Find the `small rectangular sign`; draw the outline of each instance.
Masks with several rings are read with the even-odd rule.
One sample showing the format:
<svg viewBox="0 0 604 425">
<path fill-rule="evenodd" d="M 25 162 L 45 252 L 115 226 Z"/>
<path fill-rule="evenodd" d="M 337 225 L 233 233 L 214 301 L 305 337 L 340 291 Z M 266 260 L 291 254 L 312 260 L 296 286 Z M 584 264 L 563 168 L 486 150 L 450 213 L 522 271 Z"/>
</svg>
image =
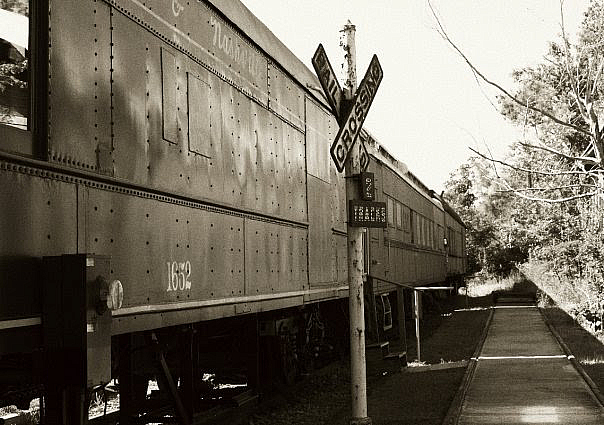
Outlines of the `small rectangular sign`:
<svg viewBox="0 0 604 425">
<path fill-rule="evenodd" d="M 312 63 L 328 101 L 333 110 L 335 116 L 339 119 L 341 112 L 342 90 L 324 49 L 325 48 L 320 43 L 312 59 Z"/>
<path fill-rule="evenodd" d="M 375 188 L 374 181 L 374 173 L 368 172 L 361 172 L 360 177 L 361 199 L 368 201 L 373 201 L 374 199 Z"/>
<path fill-rule="evenodd" d="M 348 113 L 347 117 L 341 121 L 341 126 L 335 140 L 330 149 L 330 153 L 339 172 L 344 171 L 344 166 L 350 150 L 354 144 L 362 126 L 383 77 L 383 71 L 376 55 L 374 55 L 367 71 L 356 92 L 352 107 Z"/>
<path fill-rule="evenodd" d="M 387 211 L 385 202 L 378 202 L 354 200 L 349 200 L 349 205 L 348 224 L 353 227 L 384 228 L 387 226 Z"/>
</svg>

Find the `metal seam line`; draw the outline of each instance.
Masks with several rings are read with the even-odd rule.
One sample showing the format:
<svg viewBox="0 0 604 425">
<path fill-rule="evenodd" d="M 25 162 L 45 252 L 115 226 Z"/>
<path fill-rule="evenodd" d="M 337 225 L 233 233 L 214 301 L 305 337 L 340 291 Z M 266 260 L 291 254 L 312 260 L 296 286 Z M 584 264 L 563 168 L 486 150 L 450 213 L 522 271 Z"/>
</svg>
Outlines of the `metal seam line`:
<svg viewBox="0 0 604 425">
<path fill-rule="evenodd" d="M 8 320 L 0 321 L 0 330 L 21 327 L 40 325 L 41 323 L 41 317 L 33 317 L 22 319 Z"/>
<path fill-rule="evenodd" d="M 190 309 L 222 305 L 234 303 L 241 303 L 263 301 L 277 299 L 290 298 L 300 296 L 329 292 L 336 292 L 348 290 L 348 286 L 335 287 L 298 291 L 287 292 L 274 294 L 267 294 L 243 297 L 227 298 L 212 300 L 195 301 L 178 303 L 159 304 L 139 306 L 119 309 L 113 312 L 113 316 L 122 316 L 140 313 L 150 313 L 164 311 Z"/>
<path fill-rule="evenodd" d="M 234 298 L 229 298 L 183 303 L 174 303 L 159 305 L 149 305 L 119 309 L 112 315 L 117 316 L 122 316 L 140 313 L 148 313 L 184 309 L 190 309 L 236 303 L 254 302 L 295 297 L 330 292 L 338 292 L 348 290 L 348 286 L 340 286 L 340 287 L 289 292 L 277 294 L 272 294 Z M 20 327 L 41 325 L 41 316 L 22 319 L 0 321 L 0 330 L 9 329 Z"/>
</svg>

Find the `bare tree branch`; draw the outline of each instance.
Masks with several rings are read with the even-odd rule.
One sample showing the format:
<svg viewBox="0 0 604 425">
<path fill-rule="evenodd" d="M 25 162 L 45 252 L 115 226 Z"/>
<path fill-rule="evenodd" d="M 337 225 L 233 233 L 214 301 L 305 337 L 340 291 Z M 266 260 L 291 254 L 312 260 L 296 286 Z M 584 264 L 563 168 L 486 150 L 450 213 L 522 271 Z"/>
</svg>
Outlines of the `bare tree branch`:
<svg viewBox="0 0 604 425">
<path fill-rule="evenodd" d="M 476 68 L 476 67 L 450 38 L 444 29 L 441 22 L 436 13 L 430 1 L 430 0 L 427 1 L 433 16 L 437 23 L 438 27 L 437 31 L 440 36 L 461 56 L 472 71 L 488 84 L 496 88 L 507 97 L 517 104 L 524 107 L 526 102 L 517 98 L 501 86 L 498 84 L 490 80 Z M 581 133 L 591 136 L 593 135 L 587 130 L 581 127 L 566 121 L 562 120 L 542 109 L 531 105 L 527 105 L 530 109 L 550 119 L 554 122 L 560 125 L 571 128 Z"/>
<path fill-rule="evenodd" d="M 580 161 L 588 164 L 595 165 L 599 164 L 598 159 L 593 157 L 577 156 L 566 154 L 543 144 L 537 145 L 530 144 L 525 142 L 518 142 L 523 146 L 533 149 L 537 149 L 546 151 L 555 155 L 557 155 L 569 160 Z"/>
<path fill-rule="evenodd" d="M 520 192 L 535 191 L 549 191 L 558 190 L 584 188 L 597 188 L 597 185 L 591 184 L 578 184 L 574 185 L 566 185 L 549 188 L 540 187 L 536 188 L 535 187 L 525 188 L 521 188 L 502 190 L 497 190 L 497 192 L 502 193 L 516 192 L 516 191 Z"/>
<path fill-rule="evenodd" d="M 491 162 L 498 163 L 515 170 L 518 171 L 540 175 L 549 176 L 574 175 L 587 175 L 596 174 L 589 171 L 566 171 L 562 170 L 550 171 L 544 171 L 532 169 L 528 169 L 523 167 L 519 167 L 504 161 L 498 160 L 494 158 L 489 157 L 478 151 L 470 147 L 469 148 L 470 150 L 481 157 Z"/>
</svg>

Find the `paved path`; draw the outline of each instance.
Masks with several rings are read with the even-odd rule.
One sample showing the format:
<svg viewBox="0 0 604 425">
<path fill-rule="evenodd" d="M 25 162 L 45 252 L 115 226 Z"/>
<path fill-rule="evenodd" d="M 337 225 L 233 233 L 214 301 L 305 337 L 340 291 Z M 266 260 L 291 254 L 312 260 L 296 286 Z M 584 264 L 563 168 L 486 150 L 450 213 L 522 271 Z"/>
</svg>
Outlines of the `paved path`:
<svg viewBox="0 0 604 425">
<path fill-rule="evenodd" d="M 545 323 L 540 311 L 532 306 L 500 306 L 495 309 L 491 324 L 463 402 L 458 424 L 604 424 L 604 411 L 586 383 L 565 355 Z"/>
</svg>

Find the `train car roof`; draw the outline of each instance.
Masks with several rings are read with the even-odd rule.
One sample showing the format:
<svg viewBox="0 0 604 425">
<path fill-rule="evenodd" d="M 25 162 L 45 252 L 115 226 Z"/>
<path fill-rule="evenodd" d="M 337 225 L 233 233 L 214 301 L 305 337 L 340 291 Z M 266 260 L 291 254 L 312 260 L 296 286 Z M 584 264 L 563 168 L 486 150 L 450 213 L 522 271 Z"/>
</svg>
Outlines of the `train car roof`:
<svg viewBox="0 0 604 425">
<path fill-rule="evenodd" d="M 320 101 L 325 108 L 331 110 L 321 88 L 320 83 L 314 72 L 309 69 L 277 36 L 242 3 L 237 0 L 205 0 L 211 4 L 230 21 L 237 27 L 255 44 L 278 64 L 309 92 L 316 100 Z M 450 210 L 450 214 L 458 221 L 463 224 L 458 215 L 439 197 L 432 196 L 433 192 L 414 175 L 409 170 L 405 164 L 394 157 L 367 131 L 362 129 L 368 135 L 367 139 L 372 141 L 367 146 L 372 156 L 386 165 L 416 190 L 441 209 Z"/>
<path fill-rule="evenodd" d="M 277 37 L 272 32 L 269 28 L 250 11 L 244 4 L 237 0 L 205 0 L 211 4 L 229 20 L 242 31 L 245 35 L 296 80 L 317 100 L 321 102 L 326 109 L 331 110 L 316 75 Z"/>
<path fill-rule="evenodd" d="M 440 209 L 443 210 L 443 205 L 439 198 L 432 196 L 433 191 L 431 190 L 416 177 L 408 168 L 406 164 L 398 160 L 393 156 L 372 136 L 370 132 L 363 128 L 364 137 L 366 140 L 366 146 L 370 155 L 374 157 L 376 160 L 385 165 L 394 172 L 403 180 L 424 197 L 428 199 Z"/>
<path fill-rule="evenodd" d="M 440 201 L 444 209 L 452 218 L 458 222 L 465 228 L 467 228 L 467 227 L 464 222 L 454 209 L 444 200 L 442 196 L 433 191 L 430 192 L 432 192 L 432 196 Z"/>
</svg>

